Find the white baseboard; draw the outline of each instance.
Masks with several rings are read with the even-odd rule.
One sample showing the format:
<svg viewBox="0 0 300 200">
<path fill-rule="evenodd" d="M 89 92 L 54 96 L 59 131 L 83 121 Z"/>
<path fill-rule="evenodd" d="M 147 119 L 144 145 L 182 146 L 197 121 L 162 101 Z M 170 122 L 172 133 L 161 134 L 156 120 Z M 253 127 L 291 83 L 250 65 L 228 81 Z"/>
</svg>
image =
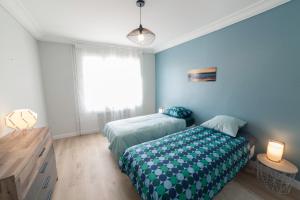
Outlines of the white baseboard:
<svg viewBox="0 0 300 200">
<path fill-rule="evenodd" d="M 95 129 L 93 130 L 83 130 L 81 131 L 81 135 L 92 134 L 99 133 L 99 129 Z"/>
<path fill-rule="evenodd" d="M 68 133 L 64 133 L 52 135 L 53 139 L 56 140 L 66 138 L 77 136 L 78 136 L 80 135 L 76 132 L 72 132 Z"/>
<path fill-rule="evenodd" d="M 82 133 L 75 132 L 63 133 L 52 135 L 53 139 L 55 140 L 67 138 L 76 136 L 85 135 L 99 133 L 99 130 L 84 130 L 82 131 L 80 132 Z"/>
</svg>

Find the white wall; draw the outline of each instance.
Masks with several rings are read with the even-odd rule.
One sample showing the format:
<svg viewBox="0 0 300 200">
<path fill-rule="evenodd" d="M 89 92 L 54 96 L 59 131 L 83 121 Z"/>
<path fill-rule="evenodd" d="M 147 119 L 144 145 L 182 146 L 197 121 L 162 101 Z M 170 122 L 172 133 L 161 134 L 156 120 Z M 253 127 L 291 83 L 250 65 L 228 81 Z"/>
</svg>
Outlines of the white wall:
<svg viewBox="0 0 300 200">
<path fill-rule="evenodd" d="M 73 72 L 74 66 L 72 50 L 72 45 L 50 42 L 39 42 L 39 47 L 43 78 L 43 82 L 46 100 L 46 105 L 48 112 L 48 117 L 49 125 L 55 138 L 59 138 L 65 136 L 76 134 L 77 119 L 76 121 L 76 109 L 74 89 L 74 79 Z M 143 59 L 142 72 L 143 80 L 144 102 L 144 114 L 155 113 L 155 56 L 152 54 L 144 54 Z"/>
<path fill-rule="evenodd" d="M 47 114 L 50 129 L 53 135 L 62 134 L 71 134 L 76 132 L 76 120 L 74 86 L 73 69 L 73 59 L 72 46 L 64 44 L 57 43 L 43 42 L 39 42 L 39 47 L 42 71 L 44 90 L 46 102 Z"/>
<path fill-rule="evenodd" d="M 0 121 L 0 137 L 12 130 L 4 127 L 4 116 L 13 110 L 23 108 L 29 108 L 38 113 L 38 122 L 37 126 L 42 126 L 46 125 L 46 114 L 43 95 L 38 52 L 37 41 L 0 6 Z"/>
<path fill-rule="evenodd" d="M 142 72 L 143 80 L 143 96 L 144 96 L 143 100 L 144 110 L 144 114 L 151 114 L 155 112 L 155 103 L 156 99 L 155 94 L 156 94 L 155 89 L 155 55 L 153 54 L 148 53 L 144 53 L 143 58 Z"/>
</svg>

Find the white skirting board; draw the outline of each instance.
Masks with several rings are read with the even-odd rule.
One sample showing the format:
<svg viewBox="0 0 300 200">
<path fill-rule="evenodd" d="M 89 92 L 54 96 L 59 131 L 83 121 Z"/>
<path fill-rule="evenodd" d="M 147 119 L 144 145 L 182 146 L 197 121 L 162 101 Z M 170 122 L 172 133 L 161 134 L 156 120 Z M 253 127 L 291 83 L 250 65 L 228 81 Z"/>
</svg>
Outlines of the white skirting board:
<svg viewBox="0 0 300 200">
<path fill-rule="evenodd" d="M 76 132 L 72 132 L 68 133 L 56 134 L 54 135 L 52 134 L 53 139 L 56 140 L 66 138 L 77 136 L 80 135 Z"/>
<path fill-rule="evenodd" d="M 66 133 L 56 134 L 54 135 L 52 134 L 54 140 L 56 140 L 66 138 L 77 136 L 91 134 L 99 133 L 99 130 L 86 130 L 82 131 L 80 133 L 78 132 L 72 132 Z"/>
</svg>

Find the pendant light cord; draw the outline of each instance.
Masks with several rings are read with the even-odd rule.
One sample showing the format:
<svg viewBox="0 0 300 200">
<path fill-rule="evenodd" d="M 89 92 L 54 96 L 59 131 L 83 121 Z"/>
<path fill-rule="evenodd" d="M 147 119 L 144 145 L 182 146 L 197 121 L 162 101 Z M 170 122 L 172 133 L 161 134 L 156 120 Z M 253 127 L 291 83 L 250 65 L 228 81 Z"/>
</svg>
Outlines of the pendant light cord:
<svg viewBox="0 0 300 200">
<path fill-rule="evenodd" d="M 141 24 L 141 6 L 140 8 L 140 26 Z"/>
</svg>

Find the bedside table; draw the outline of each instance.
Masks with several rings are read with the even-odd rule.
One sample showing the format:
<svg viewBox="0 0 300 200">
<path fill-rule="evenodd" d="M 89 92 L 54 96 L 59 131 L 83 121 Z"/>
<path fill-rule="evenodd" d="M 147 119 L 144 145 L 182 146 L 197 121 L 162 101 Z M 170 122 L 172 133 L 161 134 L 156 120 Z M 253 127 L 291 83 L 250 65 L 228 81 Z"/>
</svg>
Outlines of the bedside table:
<svg viewBox="0 0 300 200">
<path fill-rule="evenodd" d="M 274 162 L 268 159 L 266 155 L 267 154 L 258 154 L 257 157 L 257 178 L 264 183 L 265 186 L 269 189 L 275 192 L 282 194 L 286 194 L 290 193 L 291 189 L 291 183 L 295 178 L 296 174 L 298 173 L 298 169 L 295 165 L 288 161 L 284 159 L 280 162 Z"/>
</svg>

